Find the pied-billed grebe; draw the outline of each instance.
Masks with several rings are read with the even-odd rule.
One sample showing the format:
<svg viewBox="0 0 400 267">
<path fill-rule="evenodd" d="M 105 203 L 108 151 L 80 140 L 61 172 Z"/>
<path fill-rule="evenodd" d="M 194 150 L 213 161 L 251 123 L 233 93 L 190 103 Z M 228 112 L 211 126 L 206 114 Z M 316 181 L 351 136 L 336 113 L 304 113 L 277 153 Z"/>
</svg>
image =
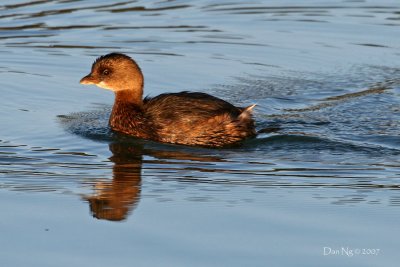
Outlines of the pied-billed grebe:
<svg viewBox="0 0 400 267">
<path fill-rule="evenodd" d="M 240 144 L 245 139 L 256 135 L 254 124 L 251 113 L 254 105 L 244 108 L 236 107 L 225 101 L 207 94 L 198 92 L 186 92 L 162 94 L 153 98 L 142 98 L 144 80 L 141 70 L 134 60 L 126 55 L 118 53 L 111 53 L 100 57 L 93 63 L 91 73 L 81 79 L 80 84 L 93 84 L 115 92 L 115 101 L 109 121 L 112 130 L 141 138 L 169 143 L 210 147 L 220 147 Z"/>
</svg>

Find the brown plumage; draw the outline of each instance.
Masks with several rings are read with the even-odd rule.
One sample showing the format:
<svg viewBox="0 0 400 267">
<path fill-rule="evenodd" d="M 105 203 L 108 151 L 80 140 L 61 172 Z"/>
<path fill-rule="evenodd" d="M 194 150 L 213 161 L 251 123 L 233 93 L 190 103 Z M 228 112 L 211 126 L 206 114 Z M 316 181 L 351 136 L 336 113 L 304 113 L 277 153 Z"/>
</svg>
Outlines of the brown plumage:
<svg viewBox="0 0 400 267">
<path fill-rule="evenodd" d="M 144 80 L 141 70 L 134 60 L 124 54 L 112 53 L 100 57 L 93 63 L 91 73 L 81 79 L 80 84 L 94 84 L 98 86 L 115 92 L 115 101 L 109 123 L 113 130 L 141 138 L 162 142 L 187 145 L 193 145 L 209 147 L 220 147 L 241 144 L 243 140 L 256 135 L 252 114 L 253 105 L 246 108 L 239 108 L 223 100 L 207 94 L 198 92 L 186 92 L 162 94 L 153 98 L 147 97 L 143 99 L 143 86 Z"/>
</svg>

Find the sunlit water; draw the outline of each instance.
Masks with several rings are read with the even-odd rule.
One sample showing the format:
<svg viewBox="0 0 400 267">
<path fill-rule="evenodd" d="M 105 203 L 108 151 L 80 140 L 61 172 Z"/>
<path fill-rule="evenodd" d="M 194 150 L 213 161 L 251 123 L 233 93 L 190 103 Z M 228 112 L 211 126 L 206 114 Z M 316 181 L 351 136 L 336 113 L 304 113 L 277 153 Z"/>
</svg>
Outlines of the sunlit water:
<svg viewBox="0 0 400 267">
<path fill-rule="evenodd" d="M 0 3 L 0 122 L 0 212 L 0 266 L 397 266 L 399 258 L 400 164 L 400 4 L 397 0 L 353 1 L 106 1 L 6 1 Z M 145 75 L 145 92 L 150 95 L 181 90 L 203 91 L 221 97 L 239 106 L 257 103 L 255 115 L 258 129 L 268 128 L 276 130 L 246 142 L 241 148 L 217 150 L 160 144 L 111 133 L 107 125 L 113 96 L 110 92 L 77 84 L 79 79 L 88 73 L 94 58 L 112 51 L 127 53 L 137 60 Z"/>
</svg>

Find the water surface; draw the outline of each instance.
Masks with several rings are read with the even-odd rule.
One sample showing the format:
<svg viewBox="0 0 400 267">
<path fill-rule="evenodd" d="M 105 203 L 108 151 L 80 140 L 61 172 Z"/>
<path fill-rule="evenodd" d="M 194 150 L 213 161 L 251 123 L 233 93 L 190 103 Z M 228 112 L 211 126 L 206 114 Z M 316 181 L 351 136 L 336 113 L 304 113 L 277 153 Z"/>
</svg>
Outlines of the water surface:
<svg viewBox="0 0 400 267">
<path fill-rule="evenodd" d="M 395 0 L 371 1 L 150 1 L 22 1 L 5 0 L 0 5 L 0 89 L 2 94 L 0 144 L 0 177 L 1 219 L 0 262 L 2 266 L 133 266 L 398 266 L 398 242 L 400 158 L 400 82 L 399 51 L 400 4 Z M 257 103 L 255 115 L 258 129 L 271 128 L 277 129 L 248 141 L 241 148 L 219 150 L 161 144 L 127 137 L 111 132 L 107 124 L 113 98 L 112 93 L 92 87 L 83 87 L 77 82 L 88 73 L 94 58 L 113 51 L 127 53 L 137 60 L 145 75 L 145 93 L 150 95 L 187 90 L 206 92 L 225 99 L 239 106 Z M 344 254 L 342 249 L 354 251 L 355 255 Z M 339 254 L 325 253 L 336 250 Z"/>
</svg>

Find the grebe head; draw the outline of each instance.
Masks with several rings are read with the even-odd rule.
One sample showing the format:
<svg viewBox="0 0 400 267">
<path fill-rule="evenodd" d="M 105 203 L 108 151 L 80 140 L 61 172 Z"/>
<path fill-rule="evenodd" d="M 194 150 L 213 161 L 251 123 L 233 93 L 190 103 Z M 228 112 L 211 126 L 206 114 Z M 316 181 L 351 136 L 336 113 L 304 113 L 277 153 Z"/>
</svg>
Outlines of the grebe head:
<svg viewBox="0 0 400 267">
<path fill-rule="evenodd" d="M 127 90 L 132 90 L 137 91 L 136 93 L 142 94 L 143 82 L 143 75 L 139 67 L 135 61 L 127 55 L 119 53 L 110 53 L 96 59 L 92 66 L 90 74 L 84 77 L 80 81 L 81 84 L 93 84 L 99 87 L 117 92 Z"/>
</svg>

